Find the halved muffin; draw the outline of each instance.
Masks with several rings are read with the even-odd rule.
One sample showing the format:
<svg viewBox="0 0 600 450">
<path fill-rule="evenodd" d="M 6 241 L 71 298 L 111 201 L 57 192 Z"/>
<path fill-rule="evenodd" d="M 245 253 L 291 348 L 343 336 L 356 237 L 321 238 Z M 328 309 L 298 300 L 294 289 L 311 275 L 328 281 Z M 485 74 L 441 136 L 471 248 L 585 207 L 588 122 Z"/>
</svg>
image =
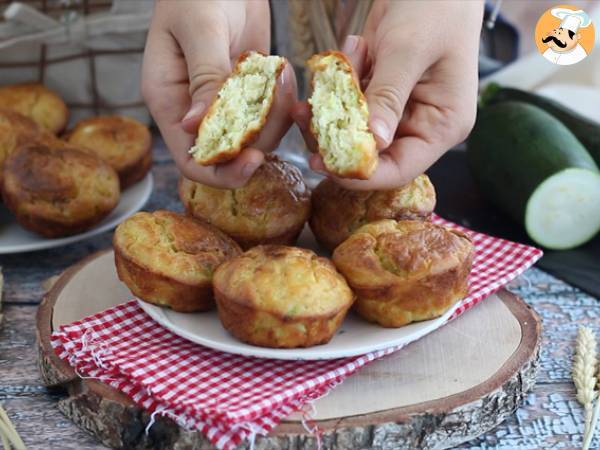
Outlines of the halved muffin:
<svg viewBox="0 0 600 450">
<path fill-rule="evenodd" d="M 67 107 L 65 103 L 60 96 L 40 83 L 24 83 L 20 84 L 10 85 L 0 87 L 0 108 L 5 108 L 19 113 L 31 119 L 43 128 L 55 134 L 59 133 L 66 127 L 69 115 Z"/>
<path fill-rule="evenodd" d="M 334 250 L 333 259 L 336 266 L 345 277 L 357 296 L 355 307 L 357 312 L 366 319 L 386 327 L 400 327 L 416 321 L 431 319 L 442 315 L 455 303 L 465 297 L 468 291 L 468 278 L 473 257 L 473 247 L 469 238 L 460 232 L 424 221 L 406 221 L 383 220 L 362 226 Z"/>
<path fill-rule="evenodd" d="M 293 247 L 268 245 L 255 247 L 241 255 L 226 262 L 217 269 L 212 280 L 220 319 L 227 330 L 240 340 L 258 346 L 281 348 L 306 347 L 327 343 L 338 329 L 353 301 L 353 294 L 346 282 L 328 259 L 319 257 L 310 250 Z"/>
<path fill-rule="evenodd" d="M 186 216 L 168 211 L 161 210 L 153 212 L 139 212 L 127 219 L 117 227 L 113 239 L 117 272 L 120 280 L 124 282 L 135 296 L 149 303 L 168 307 L 176 311 L 183 312 L 205 311 L 214 307 L 214 301 L 211 283 L 215 269 L 226 260 L 241 253 L 237 244 L 223 233 L 213 227 Z"/>
<path fill-rule="evenodd" d="M 348 178 L 369 179 L 377 167 L 378 157 L 375 140 L 368 126 L 369 115 L 368 106 L 350 62 L 343 53 L 335 51 L 327 51 L 312 56 L 306 63 L 312 72 L 312 94 L 308 100 L 312 113 L 310 127 L 317 141 L 319 152 L 328 171 L 340 177 Z"/>
<path fill-rule="evenodd" d="M 293 244 L 302 230 L 310 212 L 310 193 L 304 182 L 300 170 L 291 164 L 280 160 L 275 155 L 267 155 L 264 164 L 256 170 L 245 186 L 235 189 L 222 189 L 212 187 L 181 178 L 179 186 L 179 196 L 189 215 L 214 225 L 236 240 L 242 248 L 247 249 L 258 244 Z"/>
<path fill-rule="evenodd" d="M 18 222 L 25 228 L 38 233 L 46 237 L 53 238 L 75 234 L 87 230 L 99 222 L 115 208 L 119 200 L 119 182 L 116 172 L 107 164 L 94 155 L 71 148 L 51 148 L 38 142 L 18 148 L 11 153 L 5 161 L 3 169 L 2 192 L 4 203 L 15 215 Z"/>
<path fill-rule="evenodd" d="M 420 175 L 408 184 L 396 189 L 376 191 L 365 191 L 347 190 L 328 178 L 324 179 L 314 190 L 311 197 L 312 207 L 310 221 L 310 225 L 313 232 L 320 244 L 332 251 L 354 231 L 364 224 L 383 219 L 405 220 L 409 219 L 424 220 L 429 218 L 434 209 L 436 201 L 435 190 L 427 175 Z"/>
<path fill-rule="evenodd" d="M 122 190 L 144 178 L 152 166 L 151 143 L 151 133 L 145 125 L 131 118 L 120 116 L 99 116 L 80 121 L 68 134 L 66 138 L 70 143 L 90 149 L 118 172 Z"/>
<path fill-rule="evenodd" d="M 265 122 L 272 105 L 276 88 L 276 80 L 286 64 L 285 58 L 278 56 L 266 56 L 260 53 L 252 51 L 241 54 L 232 74 L 227 78 L 200 124 L 196 141 L 190 152 L 195 160 L 202 165 L 210 165 L 230 160 L 236 157 L 244 147 L 251 143 L 258 135 Z"/>
</svg>

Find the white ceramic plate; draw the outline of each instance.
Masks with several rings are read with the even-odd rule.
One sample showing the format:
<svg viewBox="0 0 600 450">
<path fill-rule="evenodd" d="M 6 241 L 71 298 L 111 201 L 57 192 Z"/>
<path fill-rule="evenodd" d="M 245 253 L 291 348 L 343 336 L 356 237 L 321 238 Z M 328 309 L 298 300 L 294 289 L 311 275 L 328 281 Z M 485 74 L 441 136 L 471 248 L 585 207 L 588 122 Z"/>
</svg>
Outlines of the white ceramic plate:
<svg viewBox="0 0 600 450">
<path fill-rule="evenodd" d="M 0 205 L 0 254 L 21 253 L 45 249 L 62 246 L 97 235 L 113 228 L 130 215 L 142 208 L 151 194 L 153 187 L 153 176 L 150 172 L 144 179 L 124 191 L 121 195 L 120 201 L 116 208 L 101 222 L 93 228 L 85 232 L 76 235 L 54 239 L 49 239 L 28 231 L 21 227 L 4 205 Z"/>
<path fill-rule="evenodd" d="M 336 334 L 329 343 L 308 348 L 292 349 L 274 349 L 255 346 L 241 342 L 232 336 L 222 327 L 216 311 L 201 313 L 179 313 L 138 300 L 140 307 L 157 322 L 181 337 L 213 349 L 246 356 L 291 360 L 308 360 L 331 359 L 361 355 L 366 353 L 412 342 L 438 328 L 452 313 L 454 308 L 443 316 L 437 319 L 411 324 L 397 329 L 380 327 L 365 321 L 351 312 L 346 318 Z"/>
<path fill-rule="evenodd" d="M 339 330 L 329 343 L 304 349 L 274 349 L 255 346 L 241 342 L 232 336 L 222 327 L 216 311 L 201 313 L 180 313 L 138 300 L 141 307 L 157 322 L 178 335 L 193 342 L 218 350 L 241 355 L 266 358 L 293 360 L 308 360 L 331 359 L 361 355 L 373 351 L 406 344 L 419 338 L 438 328 L 454 311 L 460 302 L 440 318 L 411 324 L 397 329 L 381 327 L 367 322 L 350 311 Z M 319 246 L 307 225 L 298 240 L 297 246 L 311 249 L 323 256 L 327 256 Z"/>
</svg>

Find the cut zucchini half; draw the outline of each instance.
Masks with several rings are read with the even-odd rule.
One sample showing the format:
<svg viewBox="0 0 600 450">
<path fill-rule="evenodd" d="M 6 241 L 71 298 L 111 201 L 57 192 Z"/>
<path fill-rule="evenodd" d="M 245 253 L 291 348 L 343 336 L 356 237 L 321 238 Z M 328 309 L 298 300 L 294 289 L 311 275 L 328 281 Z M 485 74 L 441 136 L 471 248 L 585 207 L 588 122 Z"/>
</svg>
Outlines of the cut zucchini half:
<svg viewBox="0 0 600 450">
<path fill-rule="evenodd" d="M 568 168 L 557 173 L 544 180 L 535 190 L 527 202 L 525 217 L 525 224 L 528 234 L 532 240 L 546 248 L 560 250 L 573 248 L 586 242 L 595 236 L 600 230 L 600 173 L 590 170 L 578 168 Z"/>
</svg>

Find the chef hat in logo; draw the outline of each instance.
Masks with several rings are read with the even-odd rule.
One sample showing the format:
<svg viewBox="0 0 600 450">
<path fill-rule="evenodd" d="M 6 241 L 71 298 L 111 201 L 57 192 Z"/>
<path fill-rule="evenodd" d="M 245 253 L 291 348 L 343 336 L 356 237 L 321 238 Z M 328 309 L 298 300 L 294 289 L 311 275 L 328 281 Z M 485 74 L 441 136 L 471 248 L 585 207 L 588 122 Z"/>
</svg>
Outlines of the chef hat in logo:
<svg viewBox="0 0 600 450">
<path fill-rule="evenodd" d="M 551 14 L 557 18 L 561 19 L 560 27 L 567 30 L 570 30 L 575 33 L 577 32 L 579 28 L 584 28 L 590 26 L 591 20 L 587 14 L 582 10 L 578 10 L 576 11 L 565 8 L 555 8 L 551 10 Z"/>
</svg>

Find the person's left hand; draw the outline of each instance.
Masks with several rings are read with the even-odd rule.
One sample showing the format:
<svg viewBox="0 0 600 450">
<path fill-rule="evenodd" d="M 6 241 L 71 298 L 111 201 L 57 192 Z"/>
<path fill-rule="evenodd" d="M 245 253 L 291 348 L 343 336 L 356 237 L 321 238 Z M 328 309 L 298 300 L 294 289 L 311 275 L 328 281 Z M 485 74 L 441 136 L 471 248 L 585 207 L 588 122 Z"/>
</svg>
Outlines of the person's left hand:
<svg viewBox="0 0 600 450">
<path fill-rule="evenodd" d="M 479 37 L 482 20 L 483 2 L 435 2 L 433 9 L 431 2 L 399 2 L 384 0 L 375 0 L 367 21 L 363 37 L 349 35 L 342 50 L 349 57 L 365 91 L 370 113 L 369 127 L 374 134 L 380 154 L 378 168 L 369 180 L 344 179 L 328 175 L 345 188 L 358 190 L 389 189 L 403 186 L 422 173 L 446 151 L 466 138 L 475 121 L 478 80 L 477 72 Z M 316 151 L 316 142 L 309 129 L 310 111 L 307 102 L 298 102 L 291 113 L 299 127 L 309 148 Z M 327 174 L 321 156 L 316 152 L 309 158 L 312 170 Z"/>
</svg>

